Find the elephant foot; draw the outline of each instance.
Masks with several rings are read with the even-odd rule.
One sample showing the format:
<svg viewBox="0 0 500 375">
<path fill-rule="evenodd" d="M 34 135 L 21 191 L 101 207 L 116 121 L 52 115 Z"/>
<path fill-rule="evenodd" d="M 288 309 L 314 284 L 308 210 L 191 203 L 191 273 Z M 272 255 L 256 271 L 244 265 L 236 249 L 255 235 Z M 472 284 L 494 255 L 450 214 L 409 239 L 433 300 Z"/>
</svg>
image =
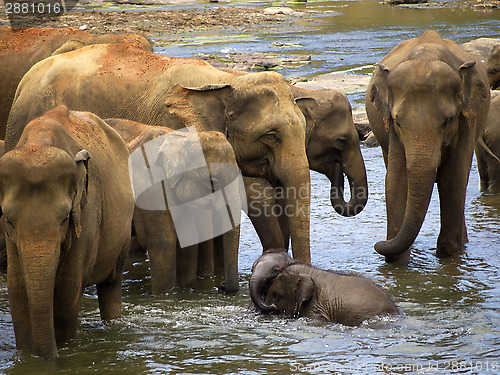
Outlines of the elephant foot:
<svg viewBox="0 0 500 375">
<path fill-rule="evenodd" d="M 439 258 L 447 258 L 462 255 L 465 251 L 465 246 L 463 241 L 445 240 L 439 238 L 437 245 L 436 256 Z"/>
<path fill-rule="evenodd" d="M 436 256 L 439 258 L 447 258 L 459 256 L 465 253 L 465 249 L 463 245 L 460 249 L 460 247 L 455 246 L 453 247 L 438 247 L 436 251 Z"/>
<path fill-rule="evenodd" d="M 385 256 L 385 259 L 387 263 L 389 263 L 397 265 L 408 265 L 410 258 L 411 249 L 409 249 L 402 253 L 397 255 L 389 256 Z"/>
</svg>

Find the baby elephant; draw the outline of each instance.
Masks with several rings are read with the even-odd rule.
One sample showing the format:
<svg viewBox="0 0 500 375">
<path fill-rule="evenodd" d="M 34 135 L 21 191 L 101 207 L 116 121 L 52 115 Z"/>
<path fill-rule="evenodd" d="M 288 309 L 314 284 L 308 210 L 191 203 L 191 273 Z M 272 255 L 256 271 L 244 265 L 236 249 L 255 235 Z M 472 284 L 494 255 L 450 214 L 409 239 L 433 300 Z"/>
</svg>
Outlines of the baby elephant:
<svg viewBox="0 0 500 375">
<path fill-rule="evenodd" d="M 375 316 L 389 314 L 397 314 L 398 310 L 391 298 L 378 286 L 369 279 L 359 276 L 322 270 L 308 265 L 294 262 L 284 250 L 264 253 L 254 264 L 250 285 L 250 291 L 253 302 L 262 311 L 268 313 L 272 312 L 284 314 L 295 317 L 306 316 L 317 317 L 326 321 L 352 326 L 359 325 L 365 320 Z"/>
</svg>

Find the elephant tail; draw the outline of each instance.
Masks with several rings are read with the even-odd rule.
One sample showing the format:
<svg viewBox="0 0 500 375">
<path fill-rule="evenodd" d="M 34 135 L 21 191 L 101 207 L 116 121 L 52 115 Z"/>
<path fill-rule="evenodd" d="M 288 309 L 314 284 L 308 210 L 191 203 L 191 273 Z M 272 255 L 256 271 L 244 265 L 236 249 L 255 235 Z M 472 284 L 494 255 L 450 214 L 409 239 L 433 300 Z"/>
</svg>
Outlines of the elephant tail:
<svg viewBox="0 0 500 375">
<path fill-rule="evenodd" d="M 500 163 L 500 160 L 498 156 L 496 156 L 486 144 L 482 136 L 480 136 L 477 142 L 486 152 L 487 153 L 499 163 Z"/>
</svg>

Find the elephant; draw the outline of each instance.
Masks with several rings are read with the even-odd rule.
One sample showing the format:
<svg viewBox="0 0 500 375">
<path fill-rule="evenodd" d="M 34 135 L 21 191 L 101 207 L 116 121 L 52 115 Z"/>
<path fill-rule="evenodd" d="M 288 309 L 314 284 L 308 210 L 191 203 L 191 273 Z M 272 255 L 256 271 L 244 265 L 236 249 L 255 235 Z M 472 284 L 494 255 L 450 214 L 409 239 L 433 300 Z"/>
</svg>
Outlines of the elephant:
<svg viewBox="0 0 500 375">
<path fill-rule="evenodd" d="M 322 270 L 312 266 L 293 261 L 286 252 L 278 250 L 265 253 L 256 261 L 252 269 L 252 274 L 250 282 L 250 294 L 253 302 L 258 309 L 264 313 L 278 313 L 293 317 L 301 317 L 306 316 L 320 319 L 326 321 L 351 326 L 359 325 L 364 321 L 376 316 L 398 314 L 399 310 L 389 295 L 371 280 L 358 275 Z"/>
<path fill-rule="evenodd" d="M 479 60 L 486 66 L 488 58 L 492 50 L 496 45 L 500 44 L 500 38 L 487 38 L 481 37 L 459 45 L 467 52 L 468 52 Z"/>
<path fill-rule="evenodd" d="M 0 26 L 0 80 L 2 84 L 0 88 L 0 139 L 4 139 L 8 117 L 14 98 L 17 86 L 26 72 L 38 62 L 50 56 L 74 50 L 87 45 L 106 43 L 125 43 L 132 44 L 147 51 L 152 51 L 151 45 L 147 39 L 137 34 L 94 34 L 72 28 L 13 28 L 5 26 Z"/>
<path fill-rule="evenodd" d="M 40 112 L 61 102 L 74 110 L 90 111 L 103 118 L 122 118 L 150 125 L 168 127 L 175 130 L 181 128 L 194 117 L 201 119 L 196 126 L 198 131 L 217 130 L 225 134 L 233 148 L 238 165 L 244 176 L 263 178 L 274 185 L 296 193 L 287 198 L 287 204 L 291 209 L 289 217 L 292 249 L 295 259 L 310 263 L 309 234 L 310 178 L 305 146 L 305 118 L 295 103 L 290 88 L 282 76 L 275 72 L 264 72 L 241 75 L 221 71 L 200 60 L 162 56 L 122 44 L 104 44 L 90 46 L 46 59 L 33 67 L 23 78 L 19 85 L 9 118 L 6 135 L 6 149 L 13 148 L 25 123 Z"/>
<path fill-rule="evenodd" d="M 492 98 L 489 112 L 486 123 L 486 127 L 479 138 L 475 148 L 478 170 L 480 178 L 480 190 L 483 192 L 496 194 L 500 193 L 500 94 Z"/>
<path fill-rule="evenodd" d="M 166 209 L 151 210 L 140 205 L 140 196 L 136 196 L 136 204 L 134 212 L 133 225 L 139 245 L 148 252 L 153 294 L 163 294 L 176 286 L 191 287 L 195 285 L 197 275 L 213 277 L 215 264 L 221 268 L 216 270 L 225 274 L 224 289 L 226 293 L 235 293 L 239 287 L 238 271 L 239 215 L 234 219 L 236 225 L 221 235 L 223 249 L 214 248 L 212 239 L 196 245 L 180 247 L 173 219 L 168 207 L 172 200 L 166 201 Z M 168 196 L 179 202 L 192 201 L 200 197 L 207 196 L 212 193 L 211 181 L 225 187 L 231 183 L 228 179 L 235 177 L 233 171 L 237 171 L 236 161 L 232 147 L 222 133 L 215 131 L 206 131 L 195 134 L 179 131 L 174 131 L 168 128 L 147 125 L 124 119 L 105 119 L 105 122 L 118 132 L 125 141 L 130 152 L 132 153 L 154 139 L 160 137 L 169 143 L 168 161 L 170 168 L 175 168 L 183 162 L 182 152 L 192 141 L 199 141 L 206 161 L 210 170 L 209 175 L 203 174 L 196 175 L 184 173 L 181 182 L 176 184 Z M 211 215 L 210 209 L 204 219 L 209 223 Z M 214 261 L 214 253 L 222 258 L 217 262 Z M 214 167 L 223 163 L 224 168 L 219 170 Z M 158 154 L 163 148 L 162 144 L 158 144 Z M 164 189 L 169 189 L 168 183 L 163 185 Z M 228 166 L 235 167 L 228 171 Z M 199 214 L 203 213 L 200 206 Z M 145 192 L 152 192 L 151 188 Z"/>
<path fill-rule="evenodd" d="M 486 69 L 488 76 L 490 86 L 492 90 L 496 90 L 496 89 L 500 88 L 500 41 L 493 49 L 490 53 L 487 60 Z"/>
<path fill-rule="evenodd" d="M 30 122 L 25 128 L 16 147 L 0 157 L 0 205 L 4 218 L 8 262 L 7 279 L 9 302 L 13 322 L 17 348 L 42 357 L 58 357 L 57 344 L 74 338 L 77 332 L 79 303 L 86 286 L 96 284 L 101 318 L 105 321 L 120 317 L 121 311 L 122 279 L 124 263 L 129 245 L 134 202 L 127 167 L 128 151 L 124 142 L 115 131 L 92 113 L 70 111 L 64 106 L 59 106 Z"/>
<path fill-rule="evenodd" d="M 394 48 L 376 67 L 366 92 L 365 101 L 367 114 L 374 133 L 381 146 L 387 171 L 385 185 L 387 220 L 387 241 L 376 242 L 375 249 L 389 262 L 409 259 L 411 247 L 419 232 L 427 211 L 434 184 L 437 183 L 440 197 L 441 228 L 437 243 L 436 255 L 443 258 L 463 253 L 467 236 L 464 213 L 465 195 L 475 142 L 484 127 L 490 101 L 490 93 L 485 68 L 480 62 L 453 42 L 442 38 L 434 30 L 428 30 L 418 37 L 404 41 Z"/>
<path fill-rule="evenodd" d="M 341 216 L 353 216 L 359 213 L 366 204 L 368 196 L 368 187 L 365 167 L 359 144 L 359 137 L 353 122 L 351 107 L 347 98 L 341 91 L 333 89 L 327 90 L 309 90 L 291 86 L 295 100 L 305 117 L 306 121 L 305 139 L 306 143 L 306 153 L 310 169 L 323 174 L 331 181 L 331 187 L 330 198 L 332 206 Z M 283 200 L 284 192 L 274 189 L 267 181 L 244 177 L 248 200 L 248 214 L 260 238 L 264 250 L 276 248 L 288 248 L 288 227 L 286 217 L 286 204 Z M 351 198 L 349 202 L 344 202 L 344 173 L 347 177 L 350 184 Z M 259 186 L 264 188 L 255 188 Z"/>
</svg>

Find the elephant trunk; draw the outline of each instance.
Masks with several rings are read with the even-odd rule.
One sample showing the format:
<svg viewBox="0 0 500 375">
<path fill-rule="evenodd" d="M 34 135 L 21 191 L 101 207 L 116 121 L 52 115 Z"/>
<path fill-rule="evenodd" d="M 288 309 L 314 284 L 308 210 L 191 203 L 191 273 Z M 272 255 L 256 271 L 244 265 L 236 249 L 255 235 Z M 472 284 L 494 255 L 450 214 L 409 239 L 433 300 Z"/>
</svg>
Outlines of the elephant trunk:
<svg viewBox="0 0 500 375">
<path fill-rule="evenodd" d="M 252 301 L 256 306 L 260 310 L 264 313 L 268 314 L 274 312 L 276 309 L 274 305 L 268 305 L 264 300 L 263 295 L 264 289 L 271 278 L 268 272 L 260 267 L 255 270 L 252 275 L 249 283 L 250 295 Z"/>
<path fill-rule="evenodd" d="M 420 147 L 412 147 L 412 152 L 405 152 L 406 159 L 408 186 L 406 207 L 402 224 L 396 236 L 386 241 L 381 241 L 375 244 L 375 250 L 382 255 L 389 259 L 394 258 L 406 252 L 414 242 L 419 232 L 424 220 L 430 201 L 436 176 L 440 158 L 440 150 L 431 149 L 431 145 Z M 388 166 L 388 173 L 390 173 L 391 167 L 391 159 Z"/>
<path fill-rule="evenodd" d="M 361 212 L 367 203 L 368 195 L 368 189 L 365 165 L 359 148 L 349 153 L 342 164 L 336 161 L 332 165 L 330 173 L 328 177 L 331 182 L 331 186 L 330 197 L 332 206 L 336 212 L 343 216 L 349 217 L 354 216 Z M 344 198 L 344 174 L 347 176 L 350 187 L 350 199 L 347 203 Z"/>
<path fill-rule="evenodd" d="M 309 166 L 303 144 L 302 147 L 303 151 L 291 157 L 288 155 L 283 155 L 280 160 L 276 160 L 273 171 L 278 178 L 286 194 L 286 206 L 284 212 L 289 221 L 291 244 L 294 259 L 309 264 L 311 263 L 310 254 L 310 183 Z"/>
<path fill-rule="evenodd" d="M 19 251 L 24 271 L 24 277 L 26 288 L 32 330 L 33 348 L 32 347 L 33 354 L 43 357 L 58 357 L 56 342 L 54 323 L 54 312 L 53 307 L 55 282 L 60 252 L 60 244 L 56 241 L 48 241 L 20 241 Z"/>
</svg>

